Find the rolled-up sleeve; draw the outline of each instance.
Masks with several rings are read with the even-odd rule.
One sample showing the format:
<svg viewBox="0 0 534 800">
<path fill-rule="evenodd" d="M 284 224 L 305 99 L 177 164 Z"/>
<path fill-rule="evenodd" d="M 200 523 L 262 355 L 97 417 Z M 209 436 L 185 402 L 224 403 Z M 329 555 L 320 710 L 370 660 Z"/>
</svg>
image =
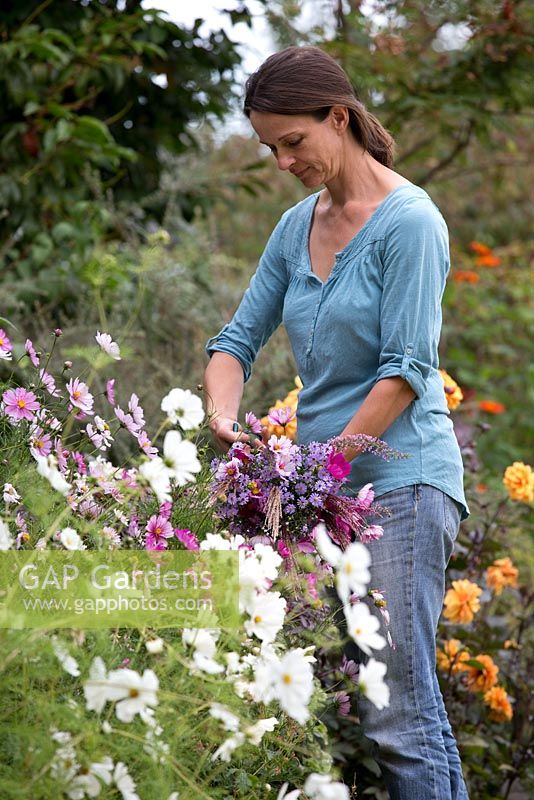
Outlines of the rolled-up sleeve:
<svg viewBox="0 0 534 800">
<path fill-rule="evenodd" d="M 438 366 L 438 348 L 441 325 L 441 302 L 450 263 L 447 225 L 437 208 L 430 199 L 415 198 L 400 213 L 389 229 L 384 241 L 384 249 L 382 254 L 383 280 L 380 310 L 380 353 L 376 380 L 399 376 L 409 384 L 419 399 L 424 395 L 430 370 Z"/>
<path fill-rule="evenodd" d="M 215 352 L 222 352 L 232 355 L 242 364 L 245 382 L 250 378 L 253 363 L 259 351 L 265 344 L 281 322 L 284 298 L 288 283 L 287 267 L 281 251 L 281 244 L 283 233 L 287 220 L 287 212 L 282 217 L 273 231 L 259 261 L 257 269 L 231 321 L 223 327 L 217 335 L 209 339 L 206 345 L 206 351 L 210 357 Z"/>
</svg>

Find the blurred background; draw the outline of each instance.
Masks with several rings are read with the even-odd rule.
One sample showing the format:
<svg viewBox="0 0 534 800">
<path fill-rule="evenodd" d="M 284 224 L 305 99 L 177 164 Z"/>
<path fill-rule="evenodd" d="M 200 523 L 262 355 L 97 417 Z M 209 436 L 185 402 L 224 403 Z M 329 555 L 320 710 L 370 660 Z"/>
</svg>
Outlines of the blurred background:
<svg viewBox="0 0 534 800">
<path fill-rule="evenodd" d="M 533 111 L 528 4 L 523 2 L 360 2 L 341 0 L 200 1 L 156 0 L 21 0 L 3 3 L 0 15 L 0 315 L 37 341 L 58 325 L 64 329 L 62 358 L 82 357 L 96 329 L 110 331 L 127 357 L 119 366 L 117 387 L 121 397 L 135 389 L 149 414 L 157 412 L 160 397 L 174 385 L 193 388 L 202 380 L 205 341 L 230 318 L 274 224 L 284 210 L 306 192 L 289 174 L 282 174 L 254 136 L 240 110 L 245 78 L 269 53 L 291 44 L 318 43 L 345 67 L 361 98 L 397 139 L 396 170 L 427 190 L 444 214 L 451 234 L 452 268 L 445 299 L 441 363 L 463 388 L 464 398 L 456 423 L 461 438 L 491 426 L 478 442 L 479 457 L 498 475 L 514 458 L 526 459 L 532 392 L 529 323 L 532 319 L 528 194 L 533 178 L 529 148 Z M 245 406 L 263 415 L 267 405 L 293 388 L 294 368 L 284 332 L 280 329 L 259 360 L 245 398 Z"/>
</svg>

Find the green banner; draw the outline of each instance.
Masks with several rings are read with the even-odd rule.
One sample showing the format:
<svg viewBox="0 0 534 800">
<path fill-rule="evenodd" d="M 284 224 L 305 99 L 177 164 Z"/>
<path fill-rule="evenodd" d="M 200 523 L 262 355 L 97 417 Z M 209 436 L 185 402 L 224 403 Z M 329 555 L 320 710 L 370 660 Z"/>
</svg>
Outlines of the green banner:
<svg viewBox="0 0 534 800">
<path fill-rule="evenodd" d="M 240 624 L 239 606 L 239 564 L 237 551 L 58 551 L 45 550 L 41 551 L 0 551 L 0 628 L 75 628 L 86 629 L 120 627 L 202 627 L 238 628 Z"/>
</svg>

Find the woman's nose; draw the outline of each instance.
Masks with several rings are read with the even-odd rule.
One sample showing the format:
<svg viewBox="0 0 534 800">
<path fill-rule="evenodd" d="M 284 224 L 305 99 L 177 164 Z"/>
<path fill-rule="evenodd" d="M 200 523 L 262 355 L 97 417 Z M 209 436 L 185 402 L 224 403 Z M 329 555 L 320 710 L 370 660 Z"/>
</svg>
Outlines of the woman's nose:
<svg viewBox="0 0 534 800">
<path fill-rule="evenodd" d="M 277 155 L 277 165 L 280 170 L 286 170 L 290 168 L 296 161 L 295 157 L 288 155 Z"/>
</svg>

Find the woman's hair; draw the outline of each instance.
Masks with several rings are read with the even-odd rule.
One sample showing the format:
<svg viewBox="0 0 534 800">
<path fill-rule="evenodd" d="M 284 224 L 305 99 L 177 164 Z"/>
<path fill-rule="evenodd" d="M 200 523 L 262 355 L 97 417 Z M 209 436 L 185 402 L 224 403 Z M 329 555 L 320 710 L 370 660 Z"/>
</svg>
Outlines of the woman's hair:
<svg viewBox="0 0 534 800">
<path fill-rule="evenodd" d="M 284 115 L 296 115 L 307 113 L 319 120 L 325 119 L 333 105 L 341 105 L 347 107 L 349 114 L 350 128 L 357 141 L 378 161 L 388 167 L 393 167 L 394 139 L 359 99 L 344 70 L 333 58 L 315 46 L 292 46 L 270 56 L 263 63 L 247 80 L 244 112 L 248 118 L 251 111 L 266 112 Z"/>
</svg>

